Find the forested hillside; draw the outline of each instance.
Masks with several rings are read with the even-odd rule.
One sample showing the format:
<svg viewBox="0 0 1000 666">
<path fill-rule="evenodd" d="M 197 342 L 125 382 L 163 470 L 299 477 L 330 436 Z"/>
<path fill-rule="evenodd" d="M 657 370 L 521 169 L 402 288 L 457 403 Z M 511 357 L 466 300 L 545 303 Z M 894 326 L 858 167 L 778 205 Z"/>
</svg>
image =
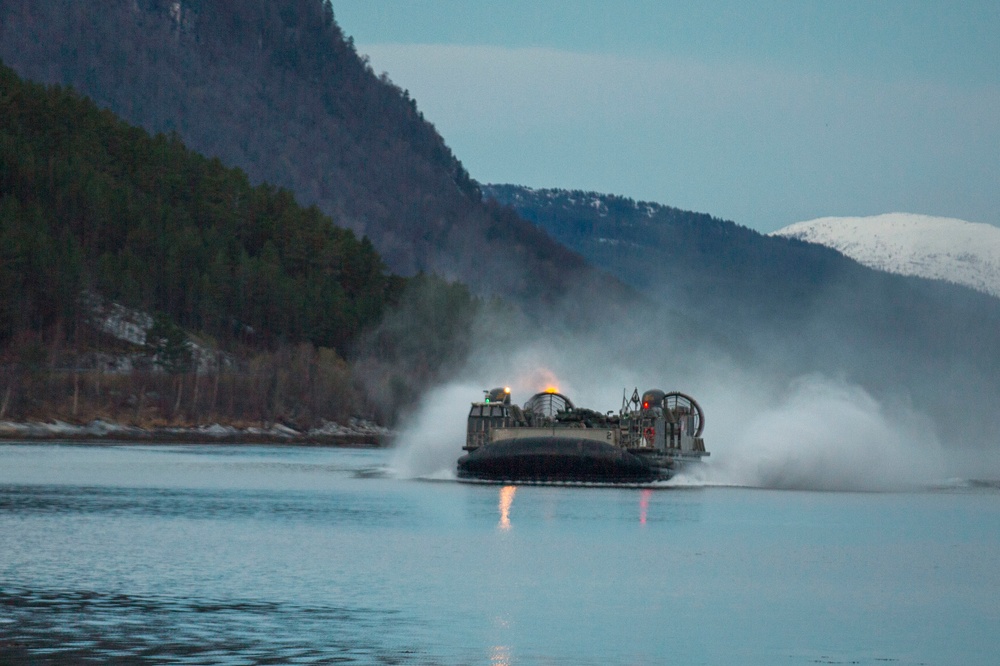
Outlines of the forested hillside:
<svg viewBox="0 0 1000 666">
<path fill-rule="evenodd" d="M 815 297 L 817 288 L 847 273 L 858 272 L 859 265 L 822 246 L 769 238 L 745 227 L 704 214 L 608 194 L 550 189 L 534 189 L 511 185 L 483 185 L 484 196 L 510 207 L 564 244 L 582 254 L 590 262 L 605 269 L 636 288 L 678 305 L 695 305 L 719 315 L 742 303 L 751 308 L 765 307 L 779 313 L 800 309 L 805 301 Z"/>
<path fill-rule="evenodd" d="M 80 413 L 80 373 L 91 379 L 96 391 L 82 393 L 91 413 L 110 411 L 118 418 L 125 405 L 135 403 L 135 416 L 141 418 L 146 384 L 164 382 L 147 372 L 157 366 L 171 376 L 160 407 L 152 410 L 162 418 L 199 417 L 208 413 L 250 419 L 345 417 L 364 406 L 345 362 L 364 334 L 372 334 L 385 312 L 425 292 L 448 295 L 448 304 L 421 300 L 421 315 L 436 322 L 434 338 L 442 350 L 421 368 L 402 367 L 422 379 L 433 379 L 446 359 L 463 357 L 458 347 L 446 348 L 465 335 L 477 303 L 465 288 L 424 277 L 415 282 L 389 274 L 369 241 L 335 224 L 315 207 L 301 208 L 289 191 L 266 185 L 251 186 L 245 174 L 187 149 L 177 136 L 155 135 L 129 125 L 70 90 L 22 82 L 13 71 L 0 65 L 0 361 L 0 417 L 41 415 L 64 408 L 60 397 L 73 393 L 72 417 Z M 138 312 L 159 313 L 142 348 L 107 338 L 99 304 L 110 302 Z M 199 337 L 204 347 L 224 356 L 198 363 L 185 330 Z M 101 366 L 117 356 L 130 363 L 131 371 L 101 378 Z M 384 356 L 389 363 L 402 363 L 389 335 Z M 198 387 L 198 370 L 211 373 L 212 393 Z M 219 399 L 220 375 L 225 375 L 231 399 Z M 379 410 L 382 417 L 394 416 L 391 410 Z"/>
<path fill-rule="evenodd" d="M 423 271 L 463 281 L 482 293 L 501 291 L 525 303 L 552 302 L 571 285 L 602 280 L 577 256 L 507 210 L 482 204 L 477 186 L 406 92 L 375 73 L 338 26 L 328 0 L 111 0 L 97 4 L 66 0 L 0 0 L 0 56 L 20 75 L 39 82 L 69 84 L 126 119 L 153 132 L 175 132 L 192 149 L 245 170 L 252 184 L 267 182 L 290 189 L 302 204 L 314 204 L 341 225 L 367 236 L 392 270 L 405 276 Z"/>
<path fill-rule="evenodd" d="M 878 282 L 882 277 L 827 247 L 788 239 L 768 237 L 743 226 L 708 215 L 609 194 L 553 189 L 535 189 L 512 185 L 482 185 L 485 197 L 510 207 L 556 239 L 635 288 L 686 310 L 695 309 L 707 316 L 728 318 L 743 315 L 756 319 L 763 315 L 796 317 L 836 284 Z"/>
<path fill-rule="evenodd" d="M 334 225 L 314 207 L 301 208 L 289 192 L 266 185 L 251 187 L 244 173 L 188 150 L 176 136 L 151 136 L 65 90 L 21 82 L 9 68 L 0 68 L 0 205 L 0 285 L 8 307 L 0 313 L 0 341 L 23 329 L 41 330 L 62 320 L 65 326 L 75 322 L 81 287 L 138 310 L 164 312 L 184 327 L 206 332 L 227 345 L 234 339 L 262 344 L 305 341 L 344 352 L 348 342 L 377 320 L 388 301 L 398 296 L 400 280 L 390 280 L 370 242 Z"/>
</svg>

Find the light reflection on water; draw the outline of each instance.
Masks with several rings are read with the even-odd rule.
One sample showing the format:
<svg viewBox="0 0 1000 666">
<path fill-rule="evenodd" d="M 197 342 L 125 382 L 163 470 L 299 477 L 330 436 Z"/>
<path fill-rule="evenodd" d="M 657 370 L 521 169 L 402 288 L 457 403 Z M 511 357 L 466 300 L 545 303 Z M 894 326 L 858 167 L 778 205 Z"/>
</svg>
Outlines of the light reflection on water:
<svg viewBox="0 0 1000 666">
<path fill-rule="evenodd" d="M 641 525 L 646 525 L 650 499 L 653 491 L 647 488 L 640 491 L 640 506 L 639 521 Z"/>
<path fill-rule="evenodd" d="M 510 666 L 514 663 L 511 657 L 511 651 L 509 646 L 494 646 L 491 651 L 490 660 L 490 664 L 493 666 Z"/>
<path fill-rule="evenodd" d="M 672 490 L 624 488 L 500 487 L 398 480 L 385 475 L 389 452 L 283 447 L 73 447 L 0 445 L 0 662 L 278 663 L 555 664 L 637 664 L 990 663 L 1000 620 L 996 599 L 1000 591 L 1000 489 L 993 483 L 960 483 L 919 494 L 819 493 L 722 488 Z"/>
<path fill-rule="evenodd" d="M 508 486 L 500 487 L 499 506 L 500 518 L 498 526 L 500 530 L 510 530 L 511 526 L 510 517 L 510 510 L 517 490 L 516 486 Z"/>
</svg>

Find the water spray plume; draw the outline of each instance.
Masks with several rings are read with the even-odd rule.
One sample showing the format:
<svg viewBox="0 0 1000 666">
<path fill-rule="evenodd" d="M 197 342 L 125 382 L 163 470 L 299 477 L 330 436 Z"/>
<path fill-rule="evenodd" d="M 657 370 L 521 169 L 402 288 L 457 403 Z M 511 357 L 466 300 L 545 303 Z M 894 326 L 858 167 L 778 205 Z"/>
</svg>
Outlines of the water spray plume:
<svg viewBox="0 0 1000 666">
<path fill-rule="evenodd" d="M 478 383 L 454 383 L 430 390 L 417 412 L 402 425 L 396 450 L 390 464 L 392 471 L 401 478 L 433 477 L 438 478 L 454 478 L 456 460 L 462 452 L 461 448 L 465 440 L 466 419 L 470 403 L 480 392 Z"/>
<path fill-rule="evenodd" d="M 711 420 L 704 437 L 711 456 L 700 470 L 675 478 L 673 485 L 727 485 L 825 490 L 892 490 L 917 486 L 948 477 L 952 451 L 945 456 L 932 419 L 908 405 L 906 387 L 873 393 L 848 380 L 815 373 L 797 377 L 778 367 L 743 356 L 738 361 L 691 333 L 674 331 L 670 320 L 636 316 L 632 322 L 617 321 L 606 330 L 593 329 L 559 337 L 527 330 L 509 333 L 510 343 L 474 349 L 458 380 L 427 392 L 417 412 L 401 426 L 392 467 L 402 477 L 455 478 L 456 460 L 462 455 L 470 404 L 482 395 L 482 386 L 505 386 L 519 405 L 540 389 L 558 393 L 560 387 L 578 403 L 606 409 L 621 405 L 622 389 L 634 386 L 679 389 L 696 396 Z M 664 343 L 652 354 L 642 343 L 654 334 Z"/>
<path fill-rule="evenodd" d="M 766 404 L 744 403 L 740 406 L 729 405 L 728 409 L 743 416 L 737 420 L 724 418 L 721 430 L 714 430 L 716 461 L 699 475 L 706 483 L 770 488 L 871 491 L 905 489 L 925 485 L 940 477 L 943 468 L 941 448 L 928 423 L 908 409 L 889 410 L 860 387 L 817 375 L 812 375 L 792 381 L 783 392 L 770 393 Z"/>
</svg>

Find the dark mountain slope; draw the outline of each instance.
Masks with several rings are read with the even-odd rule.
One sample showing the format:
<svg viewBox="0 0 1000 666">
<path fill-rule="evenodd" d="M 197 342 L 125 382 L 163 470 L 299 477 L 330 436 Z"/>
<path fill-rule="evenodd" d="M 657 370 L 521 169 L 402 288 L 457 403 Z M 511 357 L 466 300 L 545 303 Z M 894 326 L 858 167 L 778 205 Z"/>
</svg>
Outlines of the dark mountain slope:
<svg viewBox="0 0 1000 666">
<path fill-rule="evenodd" d="M 634 287 L 686 308 L 694 306 L 713 316 L 736 312 L 784 314 L 795 315 L 816 298 L 817 290 L 844 279 L 871 279 L 875 274 L 829 248 L 788 239 L 767 237 L 740 225 L 707 215 L 616 196 L 590 192 L 527 188 L 510 185 L 482 185 L 485 197 L 507 205 L 597 266 L 602 267 Z"/>
<path fill-rule="evenodd" d="M 482 205 L 477 186 L 409 96 L 384 77 L 377 77 L 336 23 L 329 4 L 321 0 L 109 0 L 99 4 L 64 0 L 1 0 L 0 5 L 0 57 L 23 77 L 47 83 L 70 84 L 131 122 L 155 132 L 176 131 L 190 148 L 246 170 L 253 183 L 268 182 L 291 189 L 302 204 L 315 204 L 341 224 L 370 238 L 391 269 L 402 274 L 431 271 L 467 282 L 483 293 L 502 285 L 521 299 L 550 301 L 568 285 L 598 279 L 579 257 L 506 210 Z"/>
</svg>

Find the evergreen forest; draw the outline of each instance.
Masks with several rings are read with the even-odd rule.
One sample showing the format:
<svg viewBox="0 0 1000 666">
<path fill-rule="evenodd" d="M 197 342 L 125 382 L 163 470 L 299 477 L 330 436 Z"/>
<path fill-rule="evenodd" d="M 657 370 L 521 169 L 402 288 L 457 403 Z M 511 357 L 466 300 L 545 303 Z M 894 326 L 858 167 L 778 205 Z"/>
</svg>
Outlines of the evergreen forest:
<svg viewBox="0 0 1000 666">
<path fill-rule="evenodd" d="M 63 416 L 82 418 L 81 398 L 93 397 L 89 417 L 106 413 L 119 420 L 133 406 L 135 419 L 247 418 L 252 420 L 344 418 L 366 407 L 346 361 L 365 332 L 374 333 L 386 310 L 399 305 L 412 281 L 389 273 L 369 240 L 335 224 L 315 206 L 301 207 L 289 191 L 266 184 L 252 186 L 245 173 L 189 150 L 176 134 L 151 134 L 126 123 L 70 89 L 24 82 L 10 69 L 0 65 L 0 309 L 0 352 L 4 362 L 0 398 L 0 418 L 72 412 Z M 94 303 L 113 303 L 129 309 L 158 315 L 142 348 L 116 350 L 150 361 L 131 368 L 143 378 L 103 377 L 105 392 L 81 390 L 81 379 L 101 370 L 101 351 L 117 345 L 100 332 Z M 418 287 L 450 294 L 446 308 L 427 314 L 438 323 L 437 343 L 447 345 L 450 321 L 467 325 L 478 302 L 460 285 L 421 275 Z M 148 383 L 168 375 L 170 384 L 161 390 L 115 386 L 111 383 Z M 190 351 L 195 341 L 221 355 L 208 363 Z M 225 379 L 234 393 L 228 404 L 218 395 Z M 434 364 L 424 360 L 423 377 L 435 372 Z M 161 397 L 161 404 L 144 400 L 147 392 Z M 392 409 L 378 414 L 391 419 Z"/>
</svg>

